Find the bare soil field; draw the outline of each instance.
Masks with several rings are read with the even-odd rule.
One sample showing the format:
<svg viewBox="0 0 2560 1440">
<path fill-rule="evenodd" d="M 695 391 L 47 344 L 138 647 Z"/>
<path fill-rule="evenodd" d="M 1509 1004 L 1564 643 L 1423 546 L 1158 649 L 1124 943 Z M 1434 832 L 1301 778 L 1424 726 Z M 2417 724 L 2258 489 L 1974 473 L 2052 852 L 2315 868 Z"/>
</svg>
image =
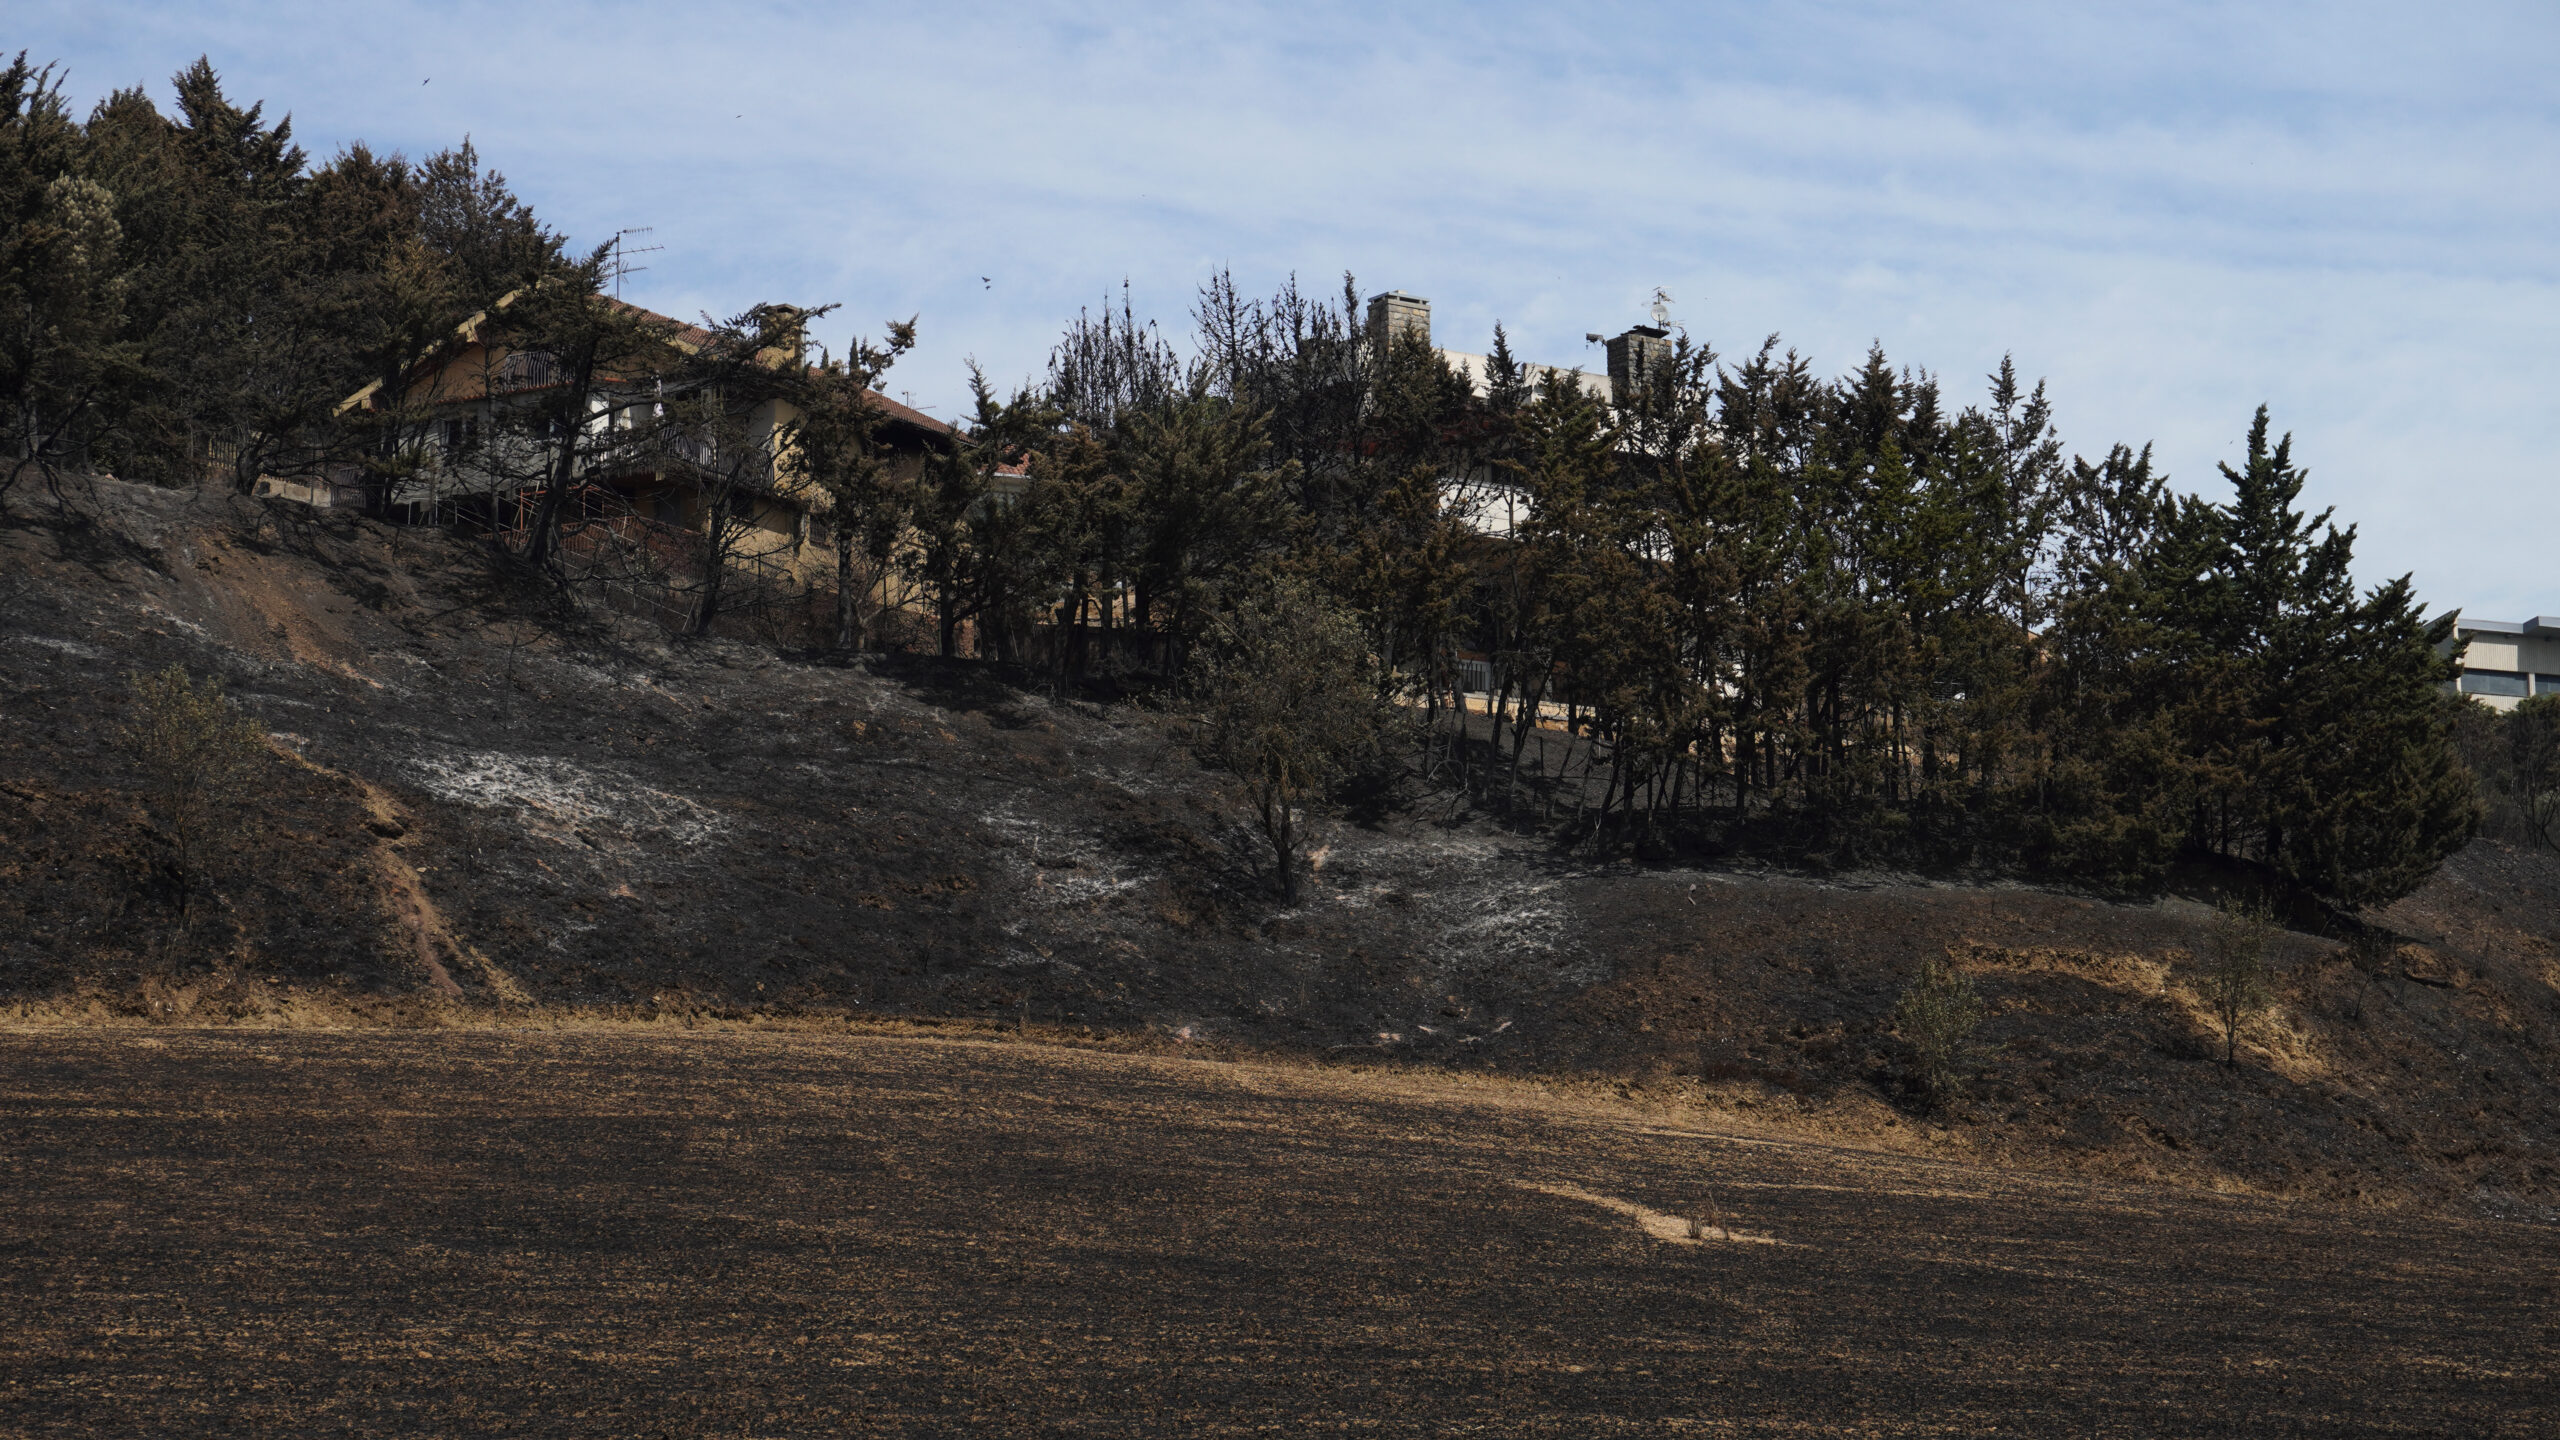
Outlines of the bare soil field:
<svg viewBox="0 0 2560 1440">
<path fill-rule="evenodd" d="M 2560 1228 L 2467 1216 L 2433 1218 L 2019 1173 L 1835 1145 L 1520 1079 L 1105 1053 L 1030 1042 L 616 1025 L 543 1032 L 108 1028 L 0 1033 L 0 1434 L 16 1435 L 1984 1435 L 2551 1435 L 2560 1424 L 2551 1292 Z"/>
</svg>

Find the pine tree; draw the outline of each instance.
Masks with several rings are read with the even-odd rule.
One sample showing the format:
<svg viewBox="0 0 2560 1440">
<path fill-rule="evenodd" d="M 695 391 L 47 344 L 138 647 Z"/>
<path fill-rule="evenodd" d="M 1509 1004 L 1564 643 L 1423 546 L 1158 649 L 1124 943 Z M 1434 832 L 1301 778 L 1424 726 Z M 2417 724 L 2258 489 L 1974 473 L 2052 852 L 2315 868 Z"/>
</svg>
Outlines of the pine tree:
<svg viewBox="0 0 2560 1440">
<path fill-rule="evenodd" d="M 787 488 L 807 483 L 807 475 L 794 473 L 790 460 L 798 445 L 802 414 L 795 403 L 809 391 L 805 359 L 808 323 L 828 311 L 766 302 L 707 326 L 668 370 L 643 430 L 660 463 L 687 480 L 699 503 L 698 559 L 701 570 L 685 632 L 706 635 L 724 611 L 732 571 L 782 545 L 761 522 L 791 513 L 779 507 Z M 618 383 L 629 389 L 630 376 L 617 376 Z"/>
<path fill-rule="evenodd" d="M 230 100 L 209 60 L 201 58 L 172 80 L 179 114 L 171 138 L 180 174 L 184 241 L 165 280 L 168 305 L 150 347 L 186 432 L 184 478 L 221 478 L 242 492 L 270 468 L 292 468 L 297 449 L 349 388 L 353 367 L 327 313 L 328 282 L 303 212 L 306 154 L 292 142 L 290 117 L 266 124 L 263 101 L 242 108 Z"/>
<path fill-rule="evenodd" d="M 837 649 L 850 652 L 865 642 L 861 602 L 876 580 L 884 576 L 905 523 L 905 477 L 898 476 L 880 435 L 884 418 L 875 389 L 888 370 L 916 341 L 916 324 L 912 319 L 889 324 L 879 345 L 856 338 L 841 357 L 822 354 L 818 365 L 801 377 L 794 398 L 800 413 L 795 440 L 798 464 L 824 500 L 836 560 Z M 858 575 L 857 556 L 867 563 Z"/>
<path fill-rule="evenodd" d="M 1024 467 L 1032 447 L 1056 429 L 1059 414 L 1027 386 L 1003 401 L 975 364 L 970 367 L 972 416 L 945 459 L 926 464 L 927 483 L 937 488 L 920 509 L 936 527 L 927 543 L 926 572 L 936 587 L 946 655 L 952 653 L 954 616 L 966 615 L 976 621 L 980 656 L 1015 663 L 1022 658 L 1032 613 L 1049 605 L 1064 583 L 1064 559 L 1049 546 L 1049 527 L 1040 511 L 1047 497 L 1030 497 Z"/>
<path fill-rule="evenodd" d="M 1116 464 L 1111 446 L 1086 423 L 1070 420 L 1032 443 L 1025 458 L 1024 489 L 1017 512 L 1025 546 L 1041 557 L 1055 597 L 1049 682 L 1056 690 L 1091 670 L 1096 628 L 1108 637 L 1120 615 L 1123 580 L 1129 568 L 1131 538 L 1138 530 L 1129 483 Z"/>
<path fill-rule="evenodd" d="M 1196 688 L 1201 704 L 1199 746 L 1202 757 L 1234 777 L 1258 829 L 1271 849 L 1284 900 L 1294 904 L 1301 895 L 1309 828 L 1329 806 L 1333 791 L 1385 745 L 1395 723 L 1393 708 L 1376 694 L 1356 627 L 1301 582 L 1285 581 L 1222 614 L 1211 626 Z"/>
<path fill-rule="evenodd" d="M 139 377 L 140 355 L 122 334 L 129 272 L 113 194 L 76 171 L 80 138 L 62 100 L 60 79 L 51 67 L 32 67 L 22 51 L 0 74 L 0 406 L 0 501 L 31 472 L 56 482 L 64 468 L 87 463 L 93 440 Z"/>
<path fill-rule="evenodd" d="M 417 238 L 443 264 L 459 305 L 468 311 L 483 308 L 553 272 L 563 262 L 564 240 L 542 223 L 497 170 L 482 170 L 476 149 L 467 137 L 460 145 L 433 154 L 414 168 Z"/>
<path fill-rule="evenodd" d="M 2525 700 L 2504 717 L 2506 791 L 2516 811 L 2527 844 L 2543 849 L 2560 848 L 2560 695 L 2545 693 Z"/>
<path fill-rule="evenodd" d="M 2442 690 L 2456 677 L 2451 616 L 2425 617 L 2403 577 L 2357 596 L 2350 573 L 2354 533 L 2297 507 L 2305 476 L 2261 406 L 2250 429 L 2242 468 L 2221 467 L 2233 491 L 2229 504 L 2113 496 L 2123 514 L 2098 516 L 2080 562 L 2100 584 L 2066 603 L 2055 678 L 2065 686 L 2056 774 L 2078 792 L 2047 808 L 2067 864 L 2103 867 L 2148 880 L 2181 851 L 2256 866 L 2336 905 L 2372 905 L 2405 895 L 2471 835 L 2479 817 L 2474 784 L 2455 753 Z M 2084 474 L 2080 505 L 2107 509 L 2106 478 Z M 2152 518 L 2149 540 L 2125 538 L 2143 516 Z"/>
<path fill-rule="evenodd" d="M 1288 498 L 1298 468 L 1268 464 L 1271 447 L 1266 419 L 1197 385 L 1162 411 L 1138 416 L 1125 441 L 1134 512 L 1140 522 L 1132 559 L 1136 623 L 1159 637 L 1166 672 L 1180 674 L 1191 646 L 1222 607 L 1225 595 L 1290 546 L 1295 528 Z"/>
<path fill-rule="evenodd" d="M 2075 458 L 2058 503 L 2060 531 L 2050 601 L 2055 618 L 2044 639 L 2030 718 L 2039 735 L 2044 760 L 2025 797 L 2033 816 L 2026 842 L 2030 855 L 2048 868 L 2127 890 L 2156 886 L 2187 840 L 2192 810 L 2178 699 L 2194 665 L 2208 663 L 2193 643 L 2168 629 L 2148 585 L 2184 582 L 2152 559 L 2170 502 L 2147 447 L 2138 454 L 2119 444 L 2097 465 Z"/>
<path fill-rule="evenodd" d="M 493 330 L 484 385 L 507 402 L 493 408 L 488 466 L 504 488 L 533 496 L 529 512 L 501 518 L 501 531 L 515 531 L 521 559 L 535 570 L 558 572 L 563 519 L 588 475 L 637 456 L 683 427 L 614 423 L 654 412 L 655 402 L 634 407 L 634 395 L 655 394 L 658 380 L 674 378 L 686 360 L 672 325 L 619 303 L 605 291 L 613 248 L 610 241 L 528 289 L 508 308 L 502 333 Z M 724 368 L 742 363 L 726 348 L 714 347 L 712 353 L 693 357 L 687 395 L 719 379 Z M 713 424 L 717 407 L 697 404 L 699 423 Z"/>
</svg>

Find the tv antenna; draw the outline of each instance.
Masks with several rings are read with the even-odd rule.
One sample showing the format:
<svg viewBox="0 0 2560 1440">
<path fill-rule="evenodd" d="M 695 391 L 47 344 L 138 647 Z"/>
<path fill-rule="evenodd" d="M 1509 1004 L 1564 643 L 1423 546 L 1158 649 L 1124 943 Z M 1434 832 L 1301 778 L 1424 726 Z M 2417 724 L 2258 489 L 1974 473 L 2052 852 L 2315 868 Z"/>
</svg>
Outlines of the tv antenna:
<svg viewBox="0 0 2560 1440">
<path fill-rule="evenodd" d="M 1660 329 L 1667 327 L 1670 306 L 1672 298 L 1665 288 L 1655 287 L 1650 310 L 1655 328 Z"/>
<path fill-rule="evenodd" d="M 618 301 L 622 296 L 622 282 L 626 276 L 646 270 L 648 266 L 631 264 L 626 256 L 658 252 L 666 248 L 660 245 L 630 247 L 625 244 L 627 237 L 651 235 L 654 227 L 632 227 L 617 231 L 614 238 L 612 254 L 608 264 L 614 286 L 615 297 Z"/>
</svg>

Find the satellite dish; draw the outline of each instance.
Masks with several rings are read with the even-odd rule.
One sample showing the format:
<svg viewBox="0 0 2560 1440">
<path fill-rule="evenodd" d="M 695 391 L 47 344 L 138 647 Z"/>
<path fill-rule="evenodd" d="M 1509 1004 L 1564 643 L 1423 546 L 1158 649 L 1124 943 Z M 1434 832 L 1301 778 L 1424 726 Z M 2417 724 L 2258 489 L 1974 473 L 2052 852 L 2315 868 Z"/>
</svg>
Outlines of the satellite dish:
<svg viewBox="0 0 2560 1440">
<path fill-rule="evenodd" d="M 1657 287 L 1654 291 L 1651 307 L 1651 314 L 1656 328 L 1663 328 L 1667 326 L 1669 307 L 1672 298 L 1665 289 Z"/>
</svg>

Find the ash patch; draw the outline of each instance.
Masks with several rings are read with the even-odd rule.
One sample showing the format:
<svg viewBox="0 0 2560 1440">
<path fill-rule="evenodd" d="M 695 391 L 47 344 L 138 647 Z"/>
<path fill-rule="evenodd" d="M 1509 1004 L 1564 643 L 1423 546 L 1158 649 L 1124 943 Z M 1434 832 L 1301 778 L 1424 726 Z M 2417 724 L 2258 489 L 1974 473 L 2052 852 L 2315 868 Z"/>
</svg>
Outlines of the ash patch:
<svg viewBox="0 0 2560 1440">
<path fill-rule="evenodd" d="M 1436 892 L 1428 905 L 1435 915 L 1442 973 L 1451 982 L 1495 984 L 1525 990 L 1561 985 L 1579 987 L 1607 978 L 1610 966 L 1587 954 L 1570 940 L 1571 919 L 1560 882 L 1551 879 L 1487 878 L 1468 889 Z"/>
<path fill-rule="evenodd" d="M 1388 843 L 1361 859 L 1410 903 L 1423 928 L 1422 942 L 1436 980 L 1447 986 L 1491 988 L 1516 993 L 1536 993 L 1558 987 L 1580 988 L 1608 978 L 1610 966 L 1580 943 L 1564 877 L 1524 870 L 1520 848 L 1479 836 Z"/>
<path fill-rule="evenodd" d="M 603 769 L 578 765 L 552 757 L 455 750 L 411 758 L 405 766 L 414 783 L 439 798 L 476 808 L 517 812 L 532 831 L 564 843 L 599 844 L 605 836 L 629 842 L 663 842 L 686 847 L 704 845 L 726 828 L 724 817 L 695 801 Z"/>
<path fill-rule="evenodd" d="M 1112 899 L 1135 891 L 1157 873 L 1128 863 L 1099 837 L 1044 823 L 1007 804 L 983 816 L 982 823 L 1005 841 L 1005 859 L 1021 887 L 1022 898 L 1044 908 L 1092 909 Z"/>
<path fill-rule="evenodd" d="M 105 652 L 95 647 L 72 640 L 48 636 L 26 634 L 13 637 L 17 643 L 87 660 L 104 660 L 110 658 Z"/>
</svg>

